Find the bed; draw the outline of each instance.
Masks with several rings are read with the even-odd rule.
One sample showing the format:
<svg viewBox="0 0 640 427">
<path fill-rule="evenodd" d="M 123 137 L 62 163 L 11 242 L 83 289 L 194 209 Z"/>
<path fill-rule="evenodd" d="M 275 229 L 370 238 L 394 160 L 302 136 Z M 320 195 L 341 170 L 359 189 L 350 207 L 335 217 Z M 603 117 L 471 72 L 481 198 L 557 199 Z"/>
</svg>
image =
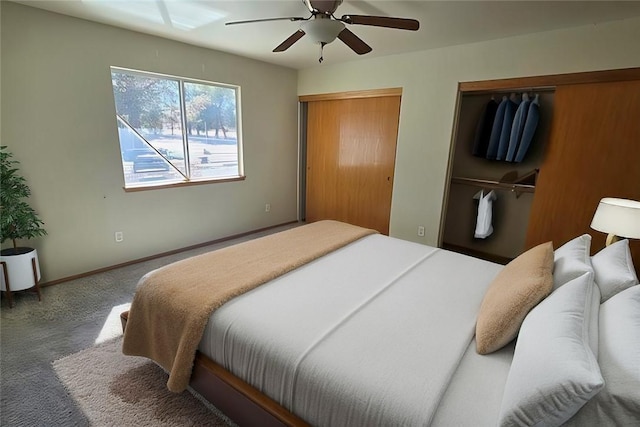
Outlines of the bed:
<svg viewBox="0 0 640 427">
<path fill-rule="evenodd" d="M 241 425 L 406 426 L 458 426 L 527 425 L 526 417 L 542 416 L 547 426 L 580 420 L 582 406 L 590 424 L 595 418 L 626 422 L 640 415 L 640 398 L 631 385 L 622 410 L 604 410 L 596 404 L 586 405 L 605 385 L 597 362 L 600 295 L 592 265 L 561 261 L 585 250 L 584 239 L 572 244 L 555 258 L 551 248 L 544 248 L 547 264 L 560 266 L 553 278 L 566 281 L 560 285 L 549 283 L 549 290 L 522 313 L 521 348 L 532 348 L 520 356 L 512 339 L 485 355 L 478 354 L 477 332 L 479 313 L 486 309 L 488 292 L 500 278 L 512 282 L 523 270 L 485 261 L 441 249 L 367 232 L 288 270 L 225 301 L 209 314 L 202 333 L 198 333 L 197 351 L 189 385 Z M 574 292 L 568 298 L 589 308 L 577 326 L 581 340 L 580 355 L 569 354 L 570 366 L 579 365 L 580 356 L 586 357 L 586 367 L 567 379 L 560 392 L 582 386 L 580 396 L 560 396 L 569 401 L 548 417 L 545 398 L 526 393 L 514 403 L 504 396 L 518 396 L 526 388 L 519 384 L 531 372 L 541 368 L 530 362 L 531 356 L 545 347 L 539 335 L 549 333 L 539 325 L 554 318 L 554 304 L 538 303 L 553 291 L 553 295 Z M 555 377 L 549 395 L 553 399 L 562 380 Z M 636 278 L 627 282 L 626 288 L 638 289 Z M 567 302 L 558 302 L 559 311 L 566 310 Z M 171 372 L 171 362 L 158 363 Z M 563 291 L 555 292 L 562 284 L 572 282 Z M 129 324 L 125 330 L 125 345 L 129 331 Z M 136 298 L 130 312 L 136 311 Z"/>
</svg>

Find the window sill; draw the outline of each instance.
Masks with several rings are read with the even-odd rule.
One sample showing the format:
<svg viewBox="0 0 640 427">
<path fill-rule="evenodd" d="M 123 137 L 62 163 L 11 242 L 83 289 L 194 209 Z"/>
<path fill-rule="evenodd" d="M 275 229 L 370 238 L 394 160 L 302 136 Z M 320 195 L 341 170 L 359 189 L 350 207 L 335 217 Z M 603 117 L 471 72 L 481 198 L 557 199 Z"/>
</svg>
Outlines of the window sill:
<svg viewBox="0 0 640 427">
<path fill-rule="evenodd" d="M 185 187 L 200 185 L 213 184 L 229 182 L 242 181 L 246 179 L 246 176 L 240 176 L 236 177 L 232 177 L 210 180 L 198 180 L 166 184 L 150 185 L 141 186 L 137 187 L 123 187 L 125 192 L 135 192 L 151 190 L 174 188 Z"/>
</svg>

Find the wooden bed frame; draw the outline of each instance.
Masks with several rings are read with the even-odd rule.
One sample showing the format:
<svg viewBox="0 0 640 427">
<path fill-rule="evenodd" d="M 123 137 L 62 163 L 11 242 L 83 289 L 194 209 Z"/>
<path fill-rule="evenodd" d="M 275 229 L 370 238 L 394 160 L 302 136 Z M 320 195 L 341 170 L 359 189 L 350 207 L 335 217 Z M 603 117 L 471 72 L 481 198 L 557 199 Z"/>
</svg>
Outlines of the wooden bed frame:
<svg viewBox="0 0 640 427">
<path fill-rule="evenodd" d="M 275 401 L 268 397 L 252 386 L 234 375 L 201 353 L 197 351 L 190 382 L 190 387 L 220 410 L 232 420 L 241 426 L 282 427 L 296 427 L 309 426 L 309 424 L 283 407 Z M 120 315 L 123 331 L 125 330 L 129 312 L 125 311 Z"/>
</svg>

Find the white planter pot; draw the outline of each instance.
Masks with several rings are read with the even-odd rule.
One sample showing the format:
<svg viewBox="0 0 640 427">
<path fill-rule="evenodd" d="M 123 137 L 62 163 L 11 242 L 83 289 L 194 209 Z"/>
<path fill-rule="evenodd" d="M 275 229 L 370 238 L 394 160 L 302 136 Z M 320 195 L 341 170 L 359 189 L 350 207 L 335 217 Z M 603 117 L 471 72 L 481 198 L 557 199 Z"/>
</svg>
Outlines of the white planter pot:
<svg viewBox="0 0 640 427">
<path fill-rule="evenodd" d="M 10 291 L 13 292 L 28 289 L 34 287 L 41 277 L 37 253 L 36 249 L 30 248 L 18 248 L 21 253 L 14 255 L 6 255 L 7 250 L 3 250 L 0 256 L 0 261 L 7 263 L 0 266 L 6 269 L 6 275 L 8 276 L 10 287 Z M 0 290 L 6 291 L 5 272 L 0 271 Z M 35 261 L 36 276 L 34 279 L 33 264 L 33 258 Z"/>
</svg>

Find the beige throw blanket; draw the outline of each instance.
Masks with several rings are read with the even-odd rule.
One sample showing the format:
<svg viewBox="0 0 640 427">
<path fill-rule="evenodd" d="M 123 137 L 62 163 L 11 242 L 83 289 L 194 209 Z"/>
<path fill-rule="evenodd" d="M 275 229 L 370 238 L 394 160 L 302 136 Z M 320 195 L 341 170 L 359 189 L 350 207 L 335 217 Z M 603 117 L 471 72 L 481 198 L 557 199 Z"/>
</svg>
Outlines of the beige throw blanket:
<svg viewBox="0 0 640 427">
<path fill-rule="evenodd" d="M 170 391 L 182 392 L 188 385 L 197 348 L 209 318 L 213 311 L 229 300 L 262 284 L 375 231 L 335 221 L 320 221 L 173 263 L 149 273 L 142 278 L 133 300 L 124 336 L 123 353 L 129 355 L 142 356 L 152 359 L 170 373 L 167 385 Z"/>
</svg>

